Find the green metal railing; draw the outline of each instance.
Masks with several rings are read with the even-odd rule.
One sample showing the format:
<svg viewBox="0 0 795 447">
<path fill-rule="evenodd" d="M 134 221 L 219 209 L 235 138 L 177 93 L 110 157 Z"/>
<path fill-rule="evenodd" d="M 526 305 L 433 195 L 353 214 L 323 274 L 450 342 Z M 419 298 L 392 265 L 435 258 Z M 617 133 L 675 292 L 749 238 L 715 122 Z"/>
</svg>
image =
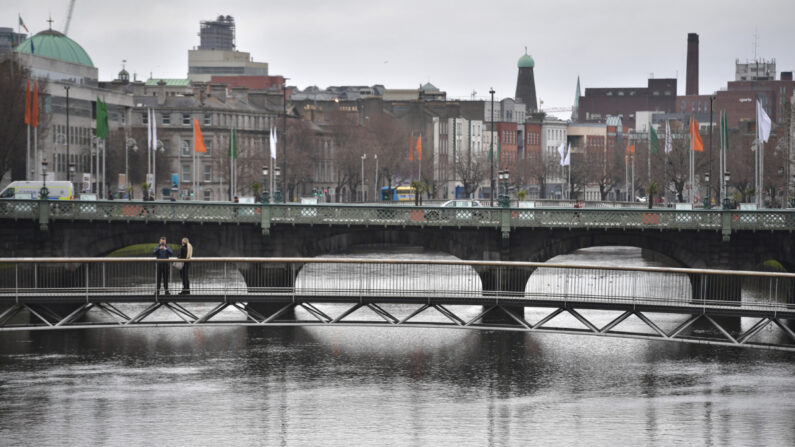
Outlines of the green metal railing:
<svg viewBox="0 0 795 447">
<path fill-rule="evenodd" d="M 666 208 L 588 208 L 580 209 L 555 207 L 515 208 L 482 207 L 474 208 L 446 208 L 438 206 L 402 206 L 359 204 L 323 204 L 315 205 L 293 204 L 239 204 L 210 202 L 66 201 L 0 200 L 0 219 L 37 220 L 42 228 L 59 221 L 118 221 L 224 223 L 230 222 L 260 224 L 266 235 L 272 225 L 288 224 L 402 227 L 480 227 L 500 229 L 506 238 L 512 228 L 556 228 L 698 230 L 721 231 L 725 240 L 735 231 L 795 231 L 795 210 L 678 210 Z"/>
</svg>

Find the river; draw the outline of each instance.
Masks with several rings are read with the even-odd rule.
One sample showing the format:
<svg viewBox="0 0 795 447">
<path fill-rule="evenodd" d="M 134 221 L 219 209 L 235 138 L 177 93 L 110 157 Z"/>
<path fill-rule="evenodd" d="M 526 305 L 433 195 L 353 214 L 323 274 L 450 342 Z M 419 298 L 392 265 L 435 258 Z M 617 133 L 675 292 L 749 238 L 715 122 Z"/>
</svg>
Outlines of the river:
<svg viewBox="0 0 795 447">
<path fill-rule="evenodd" d="M 313 327 L 309 328 L 151 328 L 0 333 L 0 445 L 283 445 L 473 446 L 544 445 L 795 445 L 795 354 L 756 350 L 585 336 L 438 329 Z M 666 265 L 644 257 L 638 248 L 587 249 L 552 260 L 610 265 Z M 390 256 L 418 256 L 409 252 Z"/>
</svg>

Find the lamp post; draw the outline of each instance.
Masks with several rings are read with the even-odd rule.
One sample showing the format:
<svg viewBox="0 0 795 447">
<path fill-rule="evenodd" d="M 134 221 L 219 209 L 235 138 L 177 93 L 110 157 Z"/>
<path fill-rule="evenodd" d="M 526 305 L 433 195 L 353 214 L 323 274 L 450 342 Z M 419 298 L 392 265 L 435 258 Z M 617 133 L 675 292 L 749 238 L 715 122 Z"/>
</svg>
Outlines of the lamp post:
<svg viewBox="0 0 795 447">
<path fill-rule="evenodd" d="M 74 162 L 69 162 L 68 167 L 68 174 L 69 178 L 73 178 L 74 177 L 75 169 L 76 167 Z"/>
<path fill-rule="evenodd" d="M 274 197 L 274 203 L 281 203 L 282 201 L 282 194 L 281 190 L 279 186 L 279 178 L 281 174 L 281 169 L 277 165 L 274 169 L 275 181 L 276 189 Z"/>
<path fill-rule="evenodd" d="M 267 178 L 268 176 L 268 166 L 264 164 L 262 168 L 263 182 L 263 193 L 261 201 L 264 205 L 270 203 L 270 199 L 269 194 Z"/>
<path fill-rule="evenodd" d="M 510 207 L 510 198 L 508 189 L 509 171 L 507 170 L 499 171 L 499 179 L 503 184 L 503 193 L 499 195 L 498 201 L 500 207 L 506 208 Z"/>
<path fill-rule="evenodd" d="M 40 189 L 40 200 L 47 200 L 49 192 L 46 186 L 47 167 L 48 165 L 46 158 L 41 161 L 42 169 L 43 186 Z"/>
<path fill-rule="evenodd" d="M 713 102 L 716 96 L 712 95 L 709 97 L 710 103 L 710 114 L 709 137 L 709 153 L 708 157 L 709 159 L 708 172 L 706 178 L 707 184 L 706 207 L 707 209 L 711 208 L 711 186 L 710 177 L 712 166 L 712 141 L 713 119 Z"/>
<path fill-rule="evenodd" d="M 374 191 L 374 201 L 375 201 L 379 200 L 378 187 L 378 155 L 374 153 L 374 157 L 376 166 L 375 170 Z"/>
<path fill-rule="evenodd" d="M 366 158 L 366 154 L 361 155 L 361 202 L 364 202 L 365 200 L 364 177 L 364 162 Z"/>
<path fill-rule="evenodd" d="M 489 91 L 491 98 L 491 118 L 490 153 L 489 151 L 490 159 L 490 198 L 491 204 L 493 207 L 494 199 L 494 163 L 493 142 L 495 133 L 494 124 L 494 96 L 495 92 L 492 86 Z"/>
<path fill-rule="evenodd" d="M 66 92 L 66 147 L 67 163 L 71 163 L 72 161 L 70 158 L 70 117 L 69 94 L 70 86 L 65 84 L 64 88 Z M 69 178 L 67 180 L 71 182 L 73 180 L 71 170 L 68 174 Z"/>
<path fill-rule="evenodd" d="M 731 202 L 728 196 L 728 183 L 730 179 L 730 172 L 725 170 L 723 180 L 724 180 L 724 184 L 725 196 L 723 199 L 723 209 L 726 210 L 731 208 Z"/>
</svg>

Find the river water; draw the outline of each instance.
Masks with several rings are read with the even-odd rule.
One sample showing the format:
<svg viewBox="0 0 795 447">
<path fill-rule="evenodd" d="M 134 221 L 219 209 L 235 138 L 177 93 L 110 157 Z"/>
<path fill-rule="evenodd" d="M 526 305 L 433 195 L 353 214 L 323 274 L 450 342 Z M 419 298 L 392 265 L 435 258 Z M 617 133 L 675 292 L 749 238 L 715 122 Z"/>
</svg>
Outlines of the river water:
<svg viewBox="0 0 795 447">
<path fill-rule="evenodd" d="M 756 350 L 584 336 L 437 329 L 316 327 L 308 328 L 162 328 L 0 333 L 0 445 L 333 445 L 452 445 L 672 445 L 795 445 L 795 355 Z M 553 262 L 575 262 L 608 265 L 663 265 L 630 248 L 595 248 L 556 258 Z"/>
</svg>

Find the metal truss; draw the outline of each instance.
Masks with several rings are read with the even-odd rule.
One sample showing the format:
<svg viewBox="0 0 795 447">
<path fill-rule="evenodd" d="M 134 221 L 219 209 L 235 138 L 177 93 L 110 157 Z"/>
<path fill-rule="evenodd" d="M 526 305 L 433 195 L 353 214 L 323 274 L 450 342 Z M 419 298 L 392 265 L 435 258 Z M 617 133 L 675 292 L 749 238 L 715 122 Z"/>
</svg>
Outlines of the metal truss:
<svg viewBox="0 0 795 447">
<path fill-rule="evenodd" d="M 763 316 L 750 328 L 742 333 L 735 335 L 720 323 L 720 317 L 727 316 L 707 313 L 690 313 L 688 319 L 672 330 L 664 331 L 645 312 L 635 309 L 627 309 L 604 326 L 598 327 L 570 305 L 552 307 L 550 312 L 533 325 L 525 319 L 523 306 L 497 304 L 485 306 L 483 311 L 467 321 L 443 304 L 422 303 L 405 317 L 398 318 L 377 303 L 360 301 L 351 305 L 335 317 L 329 315 L 311 301 L 281 303 L 273 307 L 274 311 L 265 316 L 248 303 L 236 301 L 223 301 L 199 316 L 175 300 L 151 302 L 133 315 L 129 315 L 110 302 L 93 302 L 78 304 L 67 316 L 60 315 L 51 305 L 41 304 L 17 303 L 0 313 L 0 331 L 144 327 L 252 326 L 257 327 L 290 326 L 340 326 L 450 328 L 478 330 L 492 330 L 585 335 L 666 341 L 750 348 L 760 348 L 795 352 L 795 332 L 776 316 Z M 788 340 L 779 344 L 755 342 L 755 336 L 772 323 L 780 328 Z M 633 315 L 650 329 L 652 333 L 616 330 L 620 324 Z M 582 328 L 563 328 L 548 325 L 554 318 L 566 312 L 582 324 Z M 439 322 L 418 321 L 417 317 L 432 308 L 445 319 Z M 717 332 L 700 331 L 688 333 L 686 330 L 699 320 L 705 320 Z M 365 320 L 349 318 L 361 309 L 367 309 L 380 319 Z M 241 319 L 218 319 L 218 315 L 228 308 L 237 309 Z M 294 319 L 294 311 L 299 308 L 305 310 L 313 319 Z M 29 315 L 28 322 L 13 321 L 25 312 Z M 155 320 L 154 313 L 165 309 L 169 319 L 163 319 L 161 311 Z M 98 321 L 92 316 L 98 314 L 111 321 Z M 395 302 L 390 304 L 407 304 Z"/>
</svg>

